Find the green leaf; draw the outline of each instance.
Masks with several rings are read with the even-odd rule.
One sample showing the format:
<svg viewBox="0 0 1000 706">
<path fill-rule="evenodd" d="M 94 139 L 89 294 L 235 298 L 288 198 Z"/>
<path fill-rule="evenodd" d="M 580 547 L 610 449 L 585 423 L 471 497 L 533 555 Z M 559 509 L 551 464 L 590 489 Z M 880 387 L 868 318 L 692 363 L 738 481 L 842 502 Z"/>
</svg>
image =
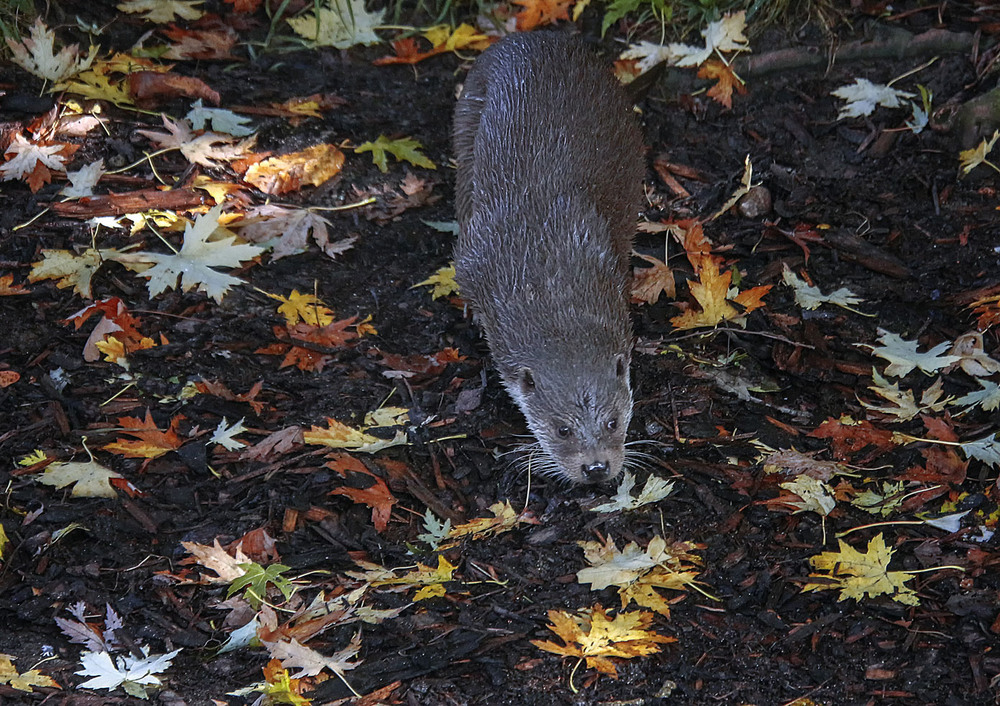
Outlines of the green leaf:
<svg viewBox="0 0 1000 706">
<path fill-rule="evenodd" d="M 292 568 L 282 564 L 273 564 L 265 568 L 256 563 L 238 564 L 246 573 L 232 582 L 227 593 L 227 599 L 245 588 L 245 598 L 256 611 L 266 598 L 267 584 L 275 586 L 282 594 L 287 601 L 294 592 L 295 586 L 280 574 Z"/>
<path fill-rule="evenodd" d="M 436 169 L 436 165 L 421 152 L 422 147 L 421 143 L 412 138 L 407 137 L 394 140 L 390 140 L 381 134 L 374 142 L 368 141 L 355 148 L 355 153 L 372 152 L 374 164 L 384 173 L 388 171 L 387 158 L 386 153 L 392 154 L 398 161 L 405 161 L 416 166 L 432 169 Z"/>
</svg>

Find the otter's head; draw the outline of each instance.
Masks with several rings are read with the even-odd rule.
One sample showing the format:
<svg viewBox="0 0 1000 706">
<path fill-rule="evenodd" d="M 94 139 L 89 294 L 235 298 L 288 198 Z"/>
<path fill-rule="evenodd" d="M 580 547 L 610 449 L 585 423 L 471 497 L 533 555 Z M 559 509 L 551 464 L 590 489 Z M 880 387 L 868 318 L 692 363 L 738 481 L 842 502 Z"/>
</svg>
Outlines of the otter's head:
<svg viewBox="0 0 1000 706">
<path fill-rule="evenodd" d="M 559 359 L 536 359 L 533 363 L 502 372 L 505 386 L 522 411 L 543 452 L 535 467 L 541 472 L 557 476 L 578 484 L 612 481 L 621 474 L 625 457 L 624 444 L 633 406 L 629 372 L 630 352 L 625 350 L 602 360 L 585 360 L 590 356 L 568 355 Z"/>
</svg>

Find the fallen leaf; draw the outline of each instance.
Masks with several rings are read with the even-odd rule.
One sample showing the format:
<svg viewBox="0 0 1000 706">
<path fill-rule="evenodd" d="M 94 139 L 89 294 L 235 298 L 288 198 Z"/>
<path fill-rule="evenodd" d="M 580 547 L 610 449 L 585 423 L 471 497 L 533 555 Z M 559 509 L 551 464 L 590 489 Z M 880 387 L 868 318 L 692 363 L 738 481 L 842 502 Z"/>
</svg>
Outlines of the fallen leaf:
<svg viewBox="0 0 1000 706">
<path fill-rule="evenodd" d="M 810 578 L 820 578 L 823 582 L 811 582 L 804 585 L 802 591 L 840 590 L 838 601 L 849 599 L 860 600 L 866 596 L 873 597 L 887 595 L 894 600 L 905 605 L 918 605 L 919 601 L 914 590 L 904 584 L 913 578 L 913 574 L 902 571 L 889 571 L 888 566 L 893 554 L 885 544 L 881 533 L 869 541 L 867 551 L 863 553 L 853 548 L 842 540 L 838 540 L 840 552 L 825 552 L 810 558 L 810 564 L 816 573 L 810 573 Z"/>
<path fill-rule="evenodd" d="M 601 605 L 597 604 L 593 608 L 584 610 L 575 614 L 557 610 L 548 610 L 549 629 L 561 639 L 563 644 L 545 640 L 532 640 L 531 644 L 545 651 L 564 656 L 575 657 L 586 660 L 587 666 L 613 678 L 617 678 L 617 670 L 610 658 L 628 659 L 660 652 L 659 645 L 676 642 L 676 638 L 663 636 L 646 629 L 652 624 L 653 614 L 643 611 L 621 612 L 611 620 Z"/>
<path fill-rule="evenodd" d="M 380 39 L 374 32 L 375 28 L 384 24 L 385 9 L 370 13 L 365 10 L 364 0 L 326 0 L 325 5 L 320 7 L 314 12 L 287 19 L 294 32 L 311 41 L 317 46 L 331 46 L 341 49 L 346 49 L 358 44 L 370 45 L 379 43 Z"/>
<path fill-rule="evenodd" d="M 416 166 L 432 169 L 436 169 L 436 165 L 421 152 L 422 146 L 420 142 L 408 137 L 391 140 L 381 134 L 374 142 L 368 141 L 355 147 L 355 153 L 372 152 L 372 160 L 382 173 L 388 172 L 387 154 L 392 154 L 397 161 L 405 161 Z"/>
<path fill-rule="evenodd" d="M 59 488 L 73 484 L 71 495 L 75 497 L 91 497 L 118 498 L 117 493 L 111 484 L 110 480 L 124 477 L 92 460 L 87 462 L 55 462 L 49 465 L 37 479 L 42 484 Z"/>
<path fill-rule="evenodd" d="M 296 152 L 269 158 L 250 166 L 243 176 L 244 181 L 256 187 L 265 193 L 275 195 L 299 190 L 303 185 L 319 186 L 340 172 L 345 157 L 342 151 L 330 144 L 318 144 Z"/>
</svg>

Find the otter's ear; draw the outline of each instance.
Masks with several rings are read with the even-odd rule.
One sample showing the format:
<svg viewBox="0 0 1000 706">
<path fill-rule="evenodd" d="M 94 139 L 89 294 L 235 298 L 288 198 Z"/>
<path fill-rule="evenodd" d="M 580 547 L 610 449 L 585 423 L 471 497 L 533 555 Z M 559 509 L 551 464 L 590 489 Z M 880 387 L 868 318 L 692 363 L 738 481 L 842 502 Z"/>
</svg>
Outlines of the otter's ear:
<svg viewBox="0 0 1000 706">
<path fill-rule="evenodd" d="M 626 375 L 628 366 L 627 361 L 625 355 L 620 355 L 616 357 L 616 376 L 620 378 Z"/>
<path fill-rule="evenodd" d="M 534 392 L 535 387 L 535 383 L 532 371 L 528 368 L 521 368 L 518 372 L 518 383 L 522 394 L 526 396 Z"/>
</svg>

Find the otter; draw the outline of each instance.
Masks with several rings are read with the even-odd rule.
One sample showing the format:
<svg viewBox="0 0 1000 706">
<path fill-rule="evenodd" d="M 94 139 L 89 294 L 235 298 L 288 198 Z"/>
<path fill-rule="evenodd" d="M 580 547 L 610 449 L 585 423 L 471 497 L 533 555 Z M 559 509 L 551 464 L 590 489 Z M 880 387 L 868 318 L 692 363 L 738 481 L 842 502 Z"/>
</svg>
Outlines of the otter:
<svg viewBox="0 0 1000 706">
<path fill-rule="evenodd" d="M 629 258 L 641 199 L 644 162 L 641 133 L 631 105 L 609 68 L 581 41 L 568 35 L 538 32 L 511 35 L 485 50 L 470 70 L 454 113 L 453 137 L 457 166 L 456 205 L 460 231 L 455 252 L 456 280 L 485 337 L 504 386 L 522 412 L 543 453 L 538 470 L 578 483 L 597 483 L 617 478 L 625 460 L 624 443 L 633 408 L 630 369 L 633 336 L 629 308 Z"/>
</svg>

